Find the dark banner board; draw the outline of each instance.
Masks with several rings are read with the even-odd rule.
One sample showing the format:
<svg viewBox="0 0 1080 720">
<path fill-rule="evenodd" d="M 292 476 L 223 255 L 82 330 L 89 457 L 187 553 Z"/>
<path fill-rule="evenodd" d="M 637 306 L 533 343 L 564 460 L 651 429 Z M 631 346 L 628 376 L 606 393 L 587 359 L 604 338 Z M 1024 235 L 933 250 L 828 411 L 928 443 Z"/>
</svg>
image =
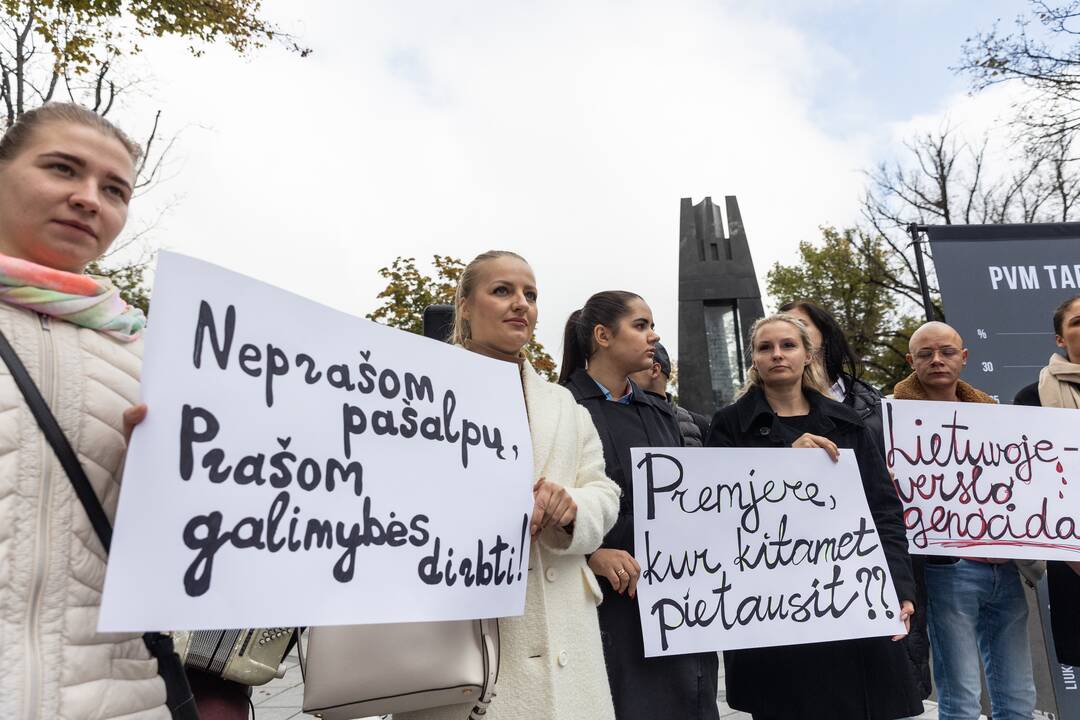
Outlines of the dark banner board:
<svg viewBox="0 0 1080 720">
<path fill-rule="evenodd" d="M 1037 586 L 1036 592 L 1039 613 L 1050 670 L 1050 677 L 1058 711 L 1058 720 L 1080 720 L 1080 684 L 1077 677 L 1080 669 L 1057 662 L 1049 615 L 1050 608 L 1046 577 L 1044 577 Z"/>
<path fill-rule="evenodd" d="M 946 320 L 960 332 L 970 353 L 962 379 L 1008 404 L 1018 390 L 1034 381 L 1056 348 L 1052 322 L 1053 310 L 1066 298 L 1080 294 L 1080 223 L 1050 223 L 1044 224 L 927 226 Z"/>
</svg>

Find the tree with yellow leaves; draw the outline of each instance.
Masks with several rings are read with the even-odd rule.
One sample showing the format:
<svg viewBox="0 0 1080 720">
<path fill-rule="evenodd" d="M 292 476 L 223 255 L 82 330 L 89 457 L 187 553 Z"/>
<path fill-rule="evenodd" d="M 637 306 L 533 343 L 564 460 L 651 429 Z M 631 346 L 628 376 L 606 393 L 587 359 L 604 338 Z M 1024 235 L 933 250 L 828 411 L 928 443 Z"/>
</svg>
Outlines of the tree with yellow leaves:
<svg viewBox="0 0 1080 720">
<path fill-rule="evenodd" d="M 376 296 L 382 303 L 376 310 L 366 316 L 370 319 L 406 331 L 418 334 L 423 332 L 423 314 L 426 307 L 435 304 L 452 304 L 456 285 L 465 266 L 461 260 L 449 256 L 433 255 L 434 275 L 428 275 L 417 269 L 415 257 L 397 257 L 389 266 L 378 269 L 379 275 L 387 281 L 387 286 Z M 538 373 L 553 381 L 557 378 L 555 362 L 534 335 L 524 349 L 525 355 Z"/>
</svg>

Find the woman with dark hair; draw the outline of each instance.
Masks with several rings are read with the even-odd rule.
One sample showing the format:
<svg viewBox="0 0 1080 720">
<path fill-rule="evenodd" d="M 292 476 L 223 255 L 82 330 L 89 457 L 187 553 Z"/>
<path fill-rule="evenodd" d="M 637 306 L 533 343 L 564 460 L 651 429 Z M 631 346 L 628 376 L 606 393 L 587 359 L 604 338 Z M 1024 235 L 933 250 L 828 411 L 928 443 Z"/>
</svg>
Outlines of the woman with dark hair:
<svg viewBox="0 0 1080 720">
<path fill-rule="evenodd" d="M 610 291 L 595 294 L 567 320 L 564 335 L 564 353 L 559 380 L 588 411 L 601 437 L 607 474 L 622 490 L 618 519 L 598 550 L 591 554 L 588 565 L 600 580 L 604 598 L 598 609 L 602 642 L 617 720 L 652 720 L 659 718 L 714 720 L 719 716 L 716 698 L 719 657 L 714 653 L 645 658 L 636 589 L 641 570 L 634 558 L 633 501 L 630 447 L 682 446 L 681 436 L 673 410 L 663 398 L 645 392 L 628 377 L 633 373 L 652 367 L 658 336 L 655 332 L 651 310 L 642 298 L 630 292 Z"/>
<path fill-rule="evenodd" d="M 840 325 L 828 311 L 813 302 L 803 300 L 786 303 L 780 307 L 780 311 L 801 320 L 806 326 L 814 351 L 814 359 L 828 386 L 828 395 L 855 411 L 870 431 L 873 439 L 883 457 L 885 453 L 881 401 L 881 393 L 858 378 L 856 358 Z M 930 696 L 932 689 L 930 662 L 930 647 L 926 612 L 920 612 L 912 618 L 910 631 L 903 642 L 911 664 L 911 669 L 924 699 Z M 912 569 L 915 582 L 915 605 L 920 608 L 928 608 L 924 576 L 925 556 L 913 556 Z"/>
<path fill-rule="evenodd" d="M 1057 346 L 1064 350 L 1064 356 L 1057 353 L 1051 355 L 1047 366 L 1041 370 L 1038 381 L 1020 390 L 1015 397 L 1014 404 L 1021 405 L 1080 409 L 1080 295 L 1075 295 L 1060 303 L 1053 316 L 1053 326 Z M 1080 562 L 1048 562 L 1047 567 L 1048 588 L 1050 596 L 1051 620 L 1057 655 L 1060 664 L 1080 666 Z"/>
<path fill-rule="evenodd" d="M 862 420 L 852 409 L 826 396 L 827 387 L 814 360 L 814 348 L 805 323 L 789 314 L 778 314 L 756 321 L 751 333 L 751 360 L 747 384 L 737 401 L 715 414 L 706 447 L 821 448 L 836 461 L 841 447 L 854 450 L 863 491 L 900 601 L 900 618 L 906 625 L 916 608 L 901 505 L 893 487 L 884 461 Z M 727 700 L 732 708 L 751 713 L 755 720 L 889 720 L 921 714 L 921 701 L 898 637 L 878 637 L 728 651 L 724 653 Z"/>
<path fill-rule="evenodd" d="M 882 428 L 881 395 L 876 389 L 858 378 L 857 359 L 840 325 L 828 311 L 813 302 L 801 300 L 786 303 L 779 307 L 779 312 L 791 315 L 801 320 L 806 324 L 815 352 L 815 359 L 827 382 L 829 396 L 855 410 L 875 435 L 875 440 L 884 454 L 884 442 Z"/>
</svg>

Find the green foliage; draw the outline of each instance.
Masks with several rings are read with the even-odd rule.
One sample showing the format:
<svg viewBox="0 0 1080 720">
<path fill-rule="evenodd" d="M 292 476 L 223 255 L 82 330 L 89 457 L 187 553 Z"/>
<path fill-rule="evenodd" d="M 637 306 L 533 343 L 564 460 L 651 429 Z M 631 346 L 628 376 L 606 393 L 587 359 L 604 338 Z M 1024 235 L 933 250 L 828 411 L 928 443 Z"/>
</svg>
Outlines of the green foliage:
<svg viewBox="0 0 1080 720">
<path fill-rule="evenodd" d="M 191 40 L 190 51 L 198 57 L 208 43 L 225 42 L 241 54 L 279 38 L 304 57 L 310 51 L 300 47 L 261 17 L 261 0 L 0 0 L 0 121 L 9 126 L 26 111 L 57 98 L 79 102 L 103 116 L 108 115 L 117 96 L 131 85 L 131 78 L 115 79 L 121 61 L 142 51 L 139 43 L 143 38 L 172 36 Z M 87 267 L 89 273 L 110 278 L 128 303 L 148 311 L 150 291 L 143 282 L 148 263 L 143 261 L 116 266 L 102 259 Z M 143 163 L 138 167 L 137 193 L 154 182 L 169 143 L 151 159 L 158 126 L 156 117 L 153 130 L 145 143 Z"/>
<path fill-rule="evenodd" d="M 145 284 L 145 274 L 148 264 L 144 262 L 134 263 L 111 268 L 103 266 L 101 261 L 95 261 L 86 268 L 87 274 L 108 278 L 120 291 L 121 297 L 129 304 L 142 310 L 145 314 L 149 315 L 150 291 Z"/>
<path fill-rule="evenodd" d="M 798 261 L 791 265 L 775 264 L 767 275 L 767 291 L 779 305 L 795 300 L 806 300 L 817 303 L 831 312 L 843 329 L 859 362 L 859 374 L 868 383 L 891 391 L 891 386 L 908 374 L 903 371 L 907 341 L 916 319 L 898 312 L 897 296 L 888 285 L 890 256 L 882 239 L 853 229 L 839 231 L 830 227 L 823 227 L 821 244 L 800 242 Z"/>
<path fill-rule="evenodd" d="M 455 288 L 464 266 L 463 261 L 447 256 L 434 255 L 435 277 L 429 276 L 417 270 L 415 258 L 396 258 L 390 266 L 379 269 L 378 274 L 387 281 L 387 285 L 376 297 L 383 302 L 376 310 L 367 315 L 369 319 L 420 335 L 423 329 L 423 310 L 431 304 L 452 304 Z"/>
<path fill-rule="evenodd" d="M 910 314 L 899 317 L 890 335 L 882 339 L 882 349 L 876 360 L 878 367 L 874 377 L 878 378 L 881 391 L 885 394 L 891 393 L 896 383 L 908 376 L 912 371 L 905 358 L 908 348 L 908 341 L 915 330 L 925 322 L 925 316 Z"/>
<path fill-rule="evenodd" d="M 423 310 L 431 304 L 453 304 L 455 289 L 465 265 L 461 260 L 449 256 L 433 255 L 434 276 L 420 272 L 416 265 L 416 259 L 411 257 L 397 257 L 390 266 L 380 268 L 378 274 L 387 281 L 386 287 L 376 296 L 382 304 L 366 316 L 371 320 L 420 335 L 423 330 Z M 523 350 L 533 367 L 543 376 L 552 381 L 557 378 L 555 363 L 539 341 L 534 336 Z"/>
<path fill-rule="evenodd" d="M 524 354 L 537 372 L 551 382 L 556 382 L 558 377 L 557 368 L 555 361 L 547 352 L 542 344 L 534 335 L 529 342 L 523 349 Z"/>
<path fill-rule="evenodd" d="M 146 71 L 126 62 L 142 51 L 141 42 L 148 38 L 173 37 L 189 41 L 189 52 L 199 57 L 209 44 L 223 42 L 242 54 L 275 40 L 304 57 L 311 52 L 263 18 L 260 0 L 0 0 L 0 99 L 7 127 L 33 107 L 61 98 L 77 102 L 104 116 L 110 113 L 118 96 L 137 84 Z"/>
<path fill-rule="evenodd" d="M 115 56 L 137 54 L 141 49 L 138 43 L 142 38 L 172 36 L 186 38 L 192 40 L 191 53 L 201 55 L 203 45 L 223 41 L 241 53 L 264 45 L 281 33 L 260 16 L 261 0 L 106 0 L 1 0 L 0 10 L 19 27 L 30 27 L 35 36 L 43 42 L 52 55 L 57 70 L 81 74 L 110 61 Z M 309 51 L 293 46 L 304 55 Z"/>
</svg>

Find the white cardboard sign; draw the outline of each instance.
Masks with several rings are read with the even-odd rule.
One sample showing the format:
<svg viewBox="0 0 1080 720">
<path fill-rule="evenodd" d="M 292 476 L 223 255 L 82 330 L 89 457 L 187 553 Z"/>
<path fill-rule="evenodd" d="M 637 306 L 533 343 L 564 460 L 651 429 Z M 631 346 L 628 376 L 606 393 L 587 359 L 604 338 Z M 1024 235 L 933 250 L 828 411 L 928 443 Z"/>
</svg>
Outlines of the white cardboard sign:
<svg viewBox="0 0 1080 720">
<path fill-rule="evenodd" d="M 910 553 L 992 558 L 1080 560 L 1080 414 L 1075 410 L 969 403 L 885 399 L 883 421 L 887 463 L 904 506 Z"/>
<path fill-rule="evenodd" d="M 638 592 L 646 656 L 651 656 L 817 642 L 904 633 L 897 595 L 865 497 L 854 452 L 844 449 L 836 465 L 820 449 L 674 448 L 636 448 L 631 451 L 634 468 L 635 556 L 642 569 Z"/>
<path fill-rule="evenodd" d="M 217 266 L 172 253 L 160 253 L 144 357 L 142 391 L 149 417 L 136 429 L 127 458 L 99 625 L 101 632 L 403 622 L 519 615 L 523 612 L 529 548 L 528 519 L 532 504 L 532 451 L 518 367 L 348 315 Z"/>
</svg>

